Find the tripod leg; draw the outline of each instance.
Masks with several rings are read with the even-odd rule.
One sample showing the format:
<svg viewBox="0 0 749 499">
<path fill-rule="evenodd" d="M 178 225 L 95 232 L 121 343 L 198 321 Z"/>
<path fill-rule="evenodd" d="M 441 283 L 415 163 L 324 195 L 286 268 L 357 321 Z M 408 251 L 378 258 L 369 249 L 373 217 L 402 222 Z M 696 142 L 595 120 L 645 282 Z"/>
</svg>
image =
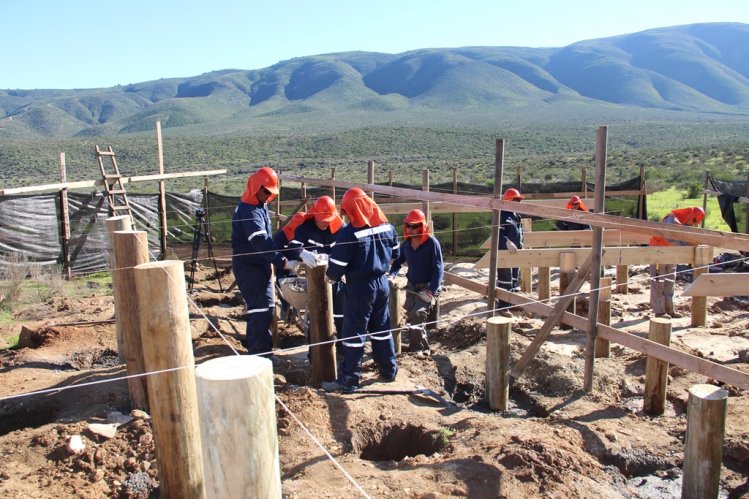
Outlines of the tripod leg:
<svg viewBox="0 0 749 499">
<path fill-rule="evenodd" d="M 194 284 L 194 280 L 195 270 L 197 262 L 197 258 L 200 246 L 201 232 L 201 228 L 199 220 L 193 227 L 193 242 L 191 260 L 191 265 L 190 280 L 188 288 L 189 291 L 192 292 Z"/>
<path fill-rule="evenodd" d="M 209 228 L 206 222 L 202 222 L 206 225 L 205 232 L 206 240 L 208 251 L 208 255 L 211 259 L 213 263 L 214 268 L 216 275 L 216 279 L 219 285 L 220 290 L 223 294 L 224 290 L 221 281 L 220 276 L 215 259 L 213 253 Z"/>
</svg>

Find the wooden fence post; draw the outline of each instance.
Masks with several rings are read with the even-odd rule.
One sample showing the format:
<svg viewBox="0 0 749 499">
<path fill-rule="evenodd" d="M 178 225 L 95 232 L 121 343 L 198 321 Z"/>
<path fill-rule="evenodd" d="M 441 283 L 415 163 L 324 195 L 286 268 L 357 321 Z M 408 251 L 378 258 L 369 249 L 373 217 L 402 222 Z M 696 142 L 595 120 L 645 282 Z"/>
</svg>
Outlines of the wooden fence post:
<svg viewBox="0 0 749 499">
<path fill-rule="evenodd" d="M 598 323 L 606 325 L 610 325 L 611 311 L 611 288 L 612 280 L 610 277 L 600 278 L 599 304 Z M 608 358 L 610 355 L 610 341 L 597 335 L 595 339 L 595 356 L 599 358 Z"/>
<path fill-rule="evenodd" d="M 375 172 L 374 174 L 375 168 L 375 163 L 373 160 L 369 160 L 367 164 L 367 184 L 374 184 Z M 375 192 L 369 192 L 368 194 L 371 199 L 375 200 Z"/>
<path fill-rule="evenodd" d="M 718 497 L 727 404 L 728 392 L 720 387 L 708 384 L 698 384 L 690 387 L 687 408 L 687 428 L 685 442 L 682 484 L 682 498 L 689 499 L 714 498 Z"/>
<path fill-rule="evenodd" d="M 145 373 L 139 314 L 138 297 L 135 291 L 136 287 L 134 267 L 149 261 L 147 232 L 126 230 L 112 232 L 113 252 L 112 283 L 119 354 L 125 363 L 127 372 L 130 376 Z M 132 407 L 150 412 L 148 402 L 146 381 L 145 377 L 132 377 L 127 380 Z M 131 217 L 125 216 L 128 221 Z"/>
<path fill-rule="evenodd" d="M 433 233 L 433 223 L 430 210 L 430 201 L 422 201 L 422 210 L 425 215 L 427 223 L 432 230 L 431 232 Z M 430 173 L 428 169 L 424 169 L 422 172 L 422 192 L 429 192 L 430 188 Z"/>
<path fill-rule="evenodd" d="M 402 351 L 400 322 L 402 305 L 401 304 L 401 296 L 398 287 L 394 281 L 389 283 L 390 288 L 389 303 L 390 327 L 392 331 L 395 347 L 395 354 L 400 355 Z"/>
<path fill-rule="evenodd" d="M 693 280 L 702 274 L 708 272 L 707 266 L 712 263 L 713 255 L 713 246 L 700 245 L 695 247 L 695 253 L 692 272 Z M 706 326 L 707 310 L 707 296 L 692 296 L 691 324 L 693 327 Z"/>
<path fill-rule="evenodd" d="M 520 283 L 521 291 L 530 293 L 532 290 L 532 277 L 533 267 L 524 267 L 520 269 Z M 526 233 L 532 232 L 532 219 L 528 218 L 522 218 L 521 221 L 523 232 Z"/>
<path fill-rule="evenodd" d="M 309 318 L 310 341 L 314 346 L 309 347 L 312 363 L 312 384 L 318 387 L 322 381 L 336 381 L 336 346 L 332 341 L 335 330 L 333 318 L 333 310 L 332 287 L 325 280 L 325 273 L 328 265 L 319 265 L 311 268 L 306 267 L 307 287 L 307 311 Z"/>
<path fill-rule="evenodd" d="M 110 269 L 116 269 L 120 267 L 115 260 L 115 244 L 113 236 L 114 232 L 119 231 L 130 231 L 132 228 L 130 216 L 123 215 L 106 218 L 105 224 L 109 237 L 110 246 L 109 265 Z M 118 354 L 120 361 L 125 361 L 125 348 L 123 344 L 123 331 L 118 327 L 116 332 L 116 336 L 118 348 Z M 116 312 L 118 308 L 117 291 L 117 284 L 115 280 L 121 275 L 112 271 L 113 287 L 113 295 Z M 121 292 L 127 294 L 132 294 L 132 287 L 124 287 Z M 138 263 L 144 263 L 149 260 L 146 257 L 146 260 Z M 137 312 L 137 308 L 134 310 Z"/>
<path fill-rule="evenodd" d="M 620 294 L 628 294 L 628 281 L 629 277 L 628 272 L 628 265 L 616 265 L 616 281 L 617 285 L 616 288 L 616 292 Z"/>
<path fill-rule="evenodd" d="M 153 435 L 159 467 L 160 496 L 167 498 L 195 498 L 204 497 L 204 476 L 198 416 L 198 407 L 193 354 L 183 261 L 158 261 L 135 266 L 135 278 L 145 365 L 145 371 L 155 373 L 147 377 L 148 395 L 151 406 Z"/>
<path fill-rule="evenodd" d="M 548 301 L 550 298 L 550 267 L 538 267 L 538 281 L 537 285 L 538 299 L 540 301 Z"/>
<path fill-rule="evenodd" d="M 167 211 L 165 189 L 165 180 L 159 180 L 159 199 L 158 204 L 160 232 L 160 260 L 166 260 L 167 244 Z M 161 124 L 159 120 L 156 121 L 157 150 L 159 174 L 164 174 L 163 143 L 162 144 Z"/>
<path fill-rule="evenodd" d="M 66 279 L 69 280 L 72 278 L 72 273 L 70 257 L 70 228 L 67 188 L 62 187 L 59 192 L 60 202 L 60 207 L 61 239 L 63 271 Z M 67 182 L 66 170 L 65 153 L 61 151 L 60 156 L 60 174 L 62 183 Z"/>
<path fill-rule="evenodd" d="M 280 498 L 282 494 L 272 366 L 270 360 L 259 356 L 234 355 L 207 360 L 195 369 L 197 387 L 201 437 L 205 472 L 205 484 L 206 496 L 210 498 L 237 498 L 241 497 Z"/>
<path fill-rule="evenodd" d="M 503 411 L 507 410 L 509 396 L 510 364 L 510 349 L 509 340 L 511 319 L 497 316 L 487 319 L 486 362 L 486 392 L 490 409 Z"/>
<path fill-rule="evenodd" d="M 559 282 L 559 292 L 560 296 L 564 295 L 565 290 L 574 277 L 575 276 L 576 262 L 576 257 L 575 253 L 567 252 L 562 252 L 560 255 Z M 571 313 L 576 313 L 576 297 L 573 297 L 569 307 L 566 310 Z"/>
<path fill-rule="evenodd" d="M 648 355 L 646 362 L 646 374 L 644 396 L 644 412 L 651 415 L 661 415 L 665 412 L 666 396 L 668 381 L 668 362 L 662 361 Z M 651 318 L 648 339 L 657 343 L 664 345 L 669 346 L 672 326 L 670 319 L 658 318 Z"/>
</svg>

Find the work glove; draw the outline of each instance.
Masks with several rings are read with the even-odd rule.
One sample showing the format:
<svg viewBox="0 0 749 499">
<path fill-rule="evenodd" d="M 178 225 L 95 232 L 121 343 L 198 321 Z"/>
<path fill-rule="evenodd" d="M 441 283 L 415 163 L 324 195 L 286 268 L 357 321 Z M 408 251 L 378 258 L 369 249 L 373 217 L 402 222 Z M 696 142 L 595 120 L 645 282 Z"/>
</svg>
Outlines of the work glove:
<svg viewBox="0 0 749 499">
<path fill-rule="evenodd" d="M 315 254 L 307 250 L 302 250 L 300 256 L 301 261 L 308 267 L 311 268 L 315 267 L 319 264 Z"/>
<path fill-rule="evenodd" d="M 392 274 L 387 274 L 386 276 L 388 280 L 391 284 L 395 284 L 397 274 L 395 273 L 390 273 Z"/>
<path fill-rule="evenodd" d="M 297 260 L 287 260 L 284 265 L 284 269 L 289 271 L 293 273 L 296 273 L 297 269 L 300 264 L 301 263 Z"/>
<path fill-rule="evenodd" d="M 516 254 L 518 250 L 517 246 L 511 241 L 508 240 L 506 244 L 507 248 L 507 249 L 510 253 L 511 254 Z"/>
<path fill-rule="evenodd" d="M 322 253 L 321 253 L 316 255 L 317 263 L 319 265 L 328 265 L 329 255 Z"/>
<path fill-rule="evenodd" d="M 433 304 L 434 299 L 434 295 L 433 294 L 430 290 L 426 289 L 418 292 L 418 294 L 419 298 L 423 301 L 430 304 L 430 305 Z"/>
</svg>

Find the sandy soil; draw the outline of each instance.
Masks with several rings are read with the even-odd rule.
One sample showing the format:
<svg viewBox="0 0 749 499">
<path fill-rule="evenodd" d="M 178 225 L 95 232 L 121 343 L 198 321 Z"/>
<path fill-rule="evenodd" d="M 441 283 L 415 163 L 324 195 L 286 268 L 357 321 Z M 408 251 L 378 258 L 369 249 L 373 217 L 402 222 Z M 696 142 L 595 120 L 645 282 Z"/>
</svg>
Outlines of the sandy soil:
<svg viewBox="0 0 749 499">
<path fill-rule="evenodd" d="M 484 392 L 485 332 L 482 297 L 451 285 L 442 294 L 440 327 L 430 333 L 432 355 L 404 351 L 399 357 L 400 373 L 395 384 L 377 384 L 374 366 L 367 356 L 363 390 L 408 390 L 423 385 L 441 396 L 437 398 L 414 394 L 328 394 L 309 385 L 309 370 L 304 350 L 278 351 L 283 361 L 276 375 L 276 395 L 351 475 L 352 482 L 339 471 L 288 413 L 277 406 L 284 497 L 357 497 L 359 486 L 371 497 L 679 497 L 688 387 L 713 381 L 671 366 L 666 415 L 651 418 L 642 412 L 645 356 L 614 344 L 609 359 L 597 359 L 593 393 L 582 391 L 584 333 L 557 328 L 521 378 L 512 382 L 510 409 L 502 414 L 489 410 Z M 123 367 L 117 357 L 111 299 L 99 297 L 74 300 L 56 298 L 40 305 L 42 319 L 23 321 L 23 348 L 0 353 L 0 457 L 0 496 L 12 498 L 47 497 L 159 497 L 158 466 L 148 414 L 130 411 Z M 677 308 L 685 317 L 674 319 L 672 346 L 749 373 L 749 307 L 744 300 L 710 298 L 708 327 L 689 328 L 689 300 L 679 297 Z M 749 393 L 726 385 L 729 395 L 721 479 L 721 497 L 749 497 Z M 243 305 L 236 294 L 221 293 L 209 272 L 199 272 L 193 298 L 234 347 L 241 350 Z M 613 294 L 612 325 L 644 336 L 648 327 L 647 286 L 639 283 L 645 270 L 634 268 L 630 295 Z M 198 314 L 192 322 L 196 361 L 231 354 L 231 350 Z M 517 312 L 511 341 L 513 360 L 518 359 L 544 321 Z M 280 324 L 280 346 L 285 349 L 305 344 L 303 335 L 297 326 Z M 85 449 L 77 454 L 68 449 L 72 436 L 80 437 Z M 486 279 L 463 264 L 452 269 L 471 278 Z M 21 325 L 0 327 L 0 335 L 19 334 Z M 64 325 L 82 321 L 105 321 L 97 324 Z M 86 386 L 59 391 L 73 384 Z"/>
</svg>

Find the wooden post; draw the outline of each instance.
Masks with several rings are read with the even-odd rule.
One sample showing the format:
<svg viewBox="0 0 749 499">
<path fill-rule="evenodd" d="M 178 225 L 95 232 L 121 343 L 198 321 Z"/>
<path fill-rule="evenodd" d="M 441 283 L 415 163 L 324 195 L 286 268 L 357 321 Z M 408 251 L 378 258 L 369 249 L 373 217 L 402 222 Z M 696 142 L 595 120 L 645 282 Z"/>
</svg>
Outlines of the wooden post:
<svg viewBox="0 0 749 499">
<path fill-rule="evenodd" d="M 149 262 L 147 231 L 134 231 L 128 230 L 111 232 L 112 244 L 112 287 L 115 312 L 117 341 L 120 358 L 125 362 L 127 374 L 133 376 L 145 373 L 144 357 L 139 316 L 138 297 L 135 292 L 136 287 L 134 266 Z M 131 377 L 127 379 L 132 408 L 149 411 L 146 381 L 146 377 Z M 129 224 L 130 217 L 124 216 L 120 218 L 127 219 Z"/>
<path fill-rule="evenodd" d="M 272 366 L 270 360 L 259 356 L 234 355 L 207 360 L 195 369 L 200 420 L 200 427 L 205 474 L 205 487 L 206 497 L 213 498 L 253 497 L 264 498 L 280 498 L 282 494 Z"/>
<path fill-rule="evenodd" d="M 374 184 L 374 177 L 375 163 L 373 160 L 369 160 L 367 164 L 367 184 Z M 375 198 L 375 192 L 368 192 L 369 196 L 373 201 Z"/>
<path fill-rule="evenodd" d="M 335 185 L 331 185 L 331 196 L 334 202 L 336 201 L 336 189 Z M 336 176 L 336 168 L 334 167 L 332 168 L 331 169 L 331 180 L 335 182 Z"/>
<path fill-rule="evenodd" d="M 516 182 L 518 191 L 522 192 L 522 182 L 521 171 L 521 167 L 518 165 L 516 168 Z"/>
<path fill-rule="evenodd" d="M 400 355 L 402 351 L 400 322 L 401 316 L 401 297 L 399 289 L 395 282 L 390 281 L 389 286 L 390 286 L 389 305 L 390 325 L 395 345 L 395 354 Z"/>
<path fill-rule="evenodd" d="M 581 171 L 581 191 L 583 195 L 583 198 L 587 198 L 587 168 L 582 166 Z"/>
<path fill-rule="evenodd" d="M 704 245 L 695 246 L 695 255 L 692 272 L 693 276 L 693 280 L 697 278 L 704 273 L 708 272 L 708 265 L 712 264 L 713 256 L 713 247 Z M 707 296 L 692 296 L 692 305 L 691 324 L 693 327 L 706 326 L 707 310 Z"/>
<path fill-rule="evenodd" d="M 458 252 L 457 224 L 457 216 L 456 212 L 452 212 L 452 252 L 453 256 L 456 256 Z M 457 168 L 453 168 L 452 179 L 452 191 L 454 194 L 458 194 L 458 177 Z"/>
<path fill-rule="evenodd" d="M 115 244 L 113 234 L 117 231 L 132 229 L 130 217 L 126 215 L 119 215 L 115 217 L 110 217 L 104 220 L 104 225 L 107 229 L 109 236 L 109 244 L 110 248 L 109 259 L 109 266 L 112 270 L 112 292 L 114 301 L 115 319 L 119 319 L 117 316 L 117 306 L 118 302 L 117 293 L 132 294 L 132 287 L 134 281 L 128 283 L 128 286 L 118 290 L 117 284 L 114 280 L 123 274 L 115 273 L 115 270 L 126 266 L 117 264 L 115 253 Z M 118 325 L 117 330 L 117 354 L 121 362 L 125 362 L 125 340 L 123 337 L 123 332 Z M 145 263 L 149 260 L 147 255 L 145 260 L 137 263 Z M 148 246 L 146 246 L 146 254 L 148 254 Z M 132 268 L 135 265 L 127 265 Z M 134 312 L 138 311 L 136 306 Z"/>
<path fill-rule="evenodd" d="M 486 392 L 490 409 L 503 411 L 507 410 L 509 395 L 510 349 L 509 340 L 511 319 L 503 317 L 492 317 L 487 320 L 486 359 Z"/>
<path fill-rule="evenodd" d="M 429 192 L 430 188 L 430 173 L 428 169 L 422 169 L 422 192 Z M 433 224 L 431 216 L 430 207 L 430 201 L 422 201 L 422 210 L 426 218 L 428 224 L 433 230 Z"/>
<path fill-rule="evenodd" d="M 662 361 L 648 355 L 646 362 L 646 375 L 644 395 L 644 412 L 653 415 L 662 415 L 665 410 L 666 396 L 668 381 L 668 362 Z M 670 341 L 672 325 L 670 319 L 658 318 L 651 318 L 648 337 L 649 340 L 663 345 L 670 346 Z"/>
<path fill-rule="evenodd" d="M 687 427 L 685 441 L 682 486 L 682 498 L 687 499 L 713 498 L 718 497 L 727 404 L 728 392 L 720 387 L 708 384 L 698 384 L 690 387 L 687 408 Z"/>
<path fill-rule="evenodd" d="M 588 311 L 588 320 L 589 328 L 587 332 L 585 358 L 584 389 L 589 392 L 593 390 L 593 381 L 595 358 L 595 340 L 597 336 L 600 279 L 602 269 L 601 265 L 603 252 L 603 227 L 593 227 L 593 242 L 591 250 L 591 256 L 593 260 L 591 270 L 590 293 Z M 605 213 L 605 195 L 607 148 L 607 126 L 600 126 L 597 131 L 596 140 L 596 166 L 595 213 Z"/>
<path fill-rule="evenodd" d="M 639 178 L 640 180 L 639 185 L 640 193 L 638 197 L 638 211 L 641 217 L 647 218 L 645 213 L 645 201 L 646 197 L 645 178 L 645 169 L 644 165 L 640 165 Z"/>
<path fill-rule="evenodd" d="M 194 367 L 195 363 L 192 346 L 183 261 L 162 261 L 142 264 L 135 267 L 135 276 L 145 367 L 146 371 L 155 373 L 147 377 L 148 397 L 151 402 L 152 427 L 159 468 L 160 496 L 167 498 L 204 497 L 204 480 L 197 398 Z"/>
<path fill-rule="evenodd" d="M 609 277 L 600 279 L 598 323 L 606 325 L 610 325 L 611 311 L 611 289 L 612 279 Z M 610 355 L 610 341 L 599 336 L 595 337 L 595 356 L 598 358 L 608 358 Z"/>
<path fill-rule="evenodd" d="M 282 186 L 282 182 L 279 178 L 279 192 L 275 199 L 275 207 L 276 217 L 275 224 L 276 230 L 280 229 L 282 225 L 281 217 L 279 216 L 281 213 L 281 202 Z"/>
<path fill-rule="evenodd" d="M 165 180 L 159 180 L 159 199 L 158 204 L 160 224 L 160 260 L 166 260 L 167 242 L 167 212 L 165 192 Z M 163 148 L 161 130 L 161 124 L 159 120 L 156 120 L 156 127 L 158 159 L 159 174 L 164 174 L 164 169 Z"/>
<path fill-rule="evenodd" d="M 575 253 L 567 252 L 562 252 L 560 255 L 559 284 L 559 292 L 560 296 L 564 296 L 564 292 L 575 275 Z M 567 311 L 574 314 L 576 310 L 576 297 L 573 297 L 569 307 L 568 306 Z"/>
<path fill-rule="evenodd" d="M 628 281 L 629 277 L 628 272 L 628 265 L 616 265 L 616 281 L 617 285 L 616 288 L 616 292 L 620 294 L 628 294 Z"/>
<path fill-rule="evenodd" d="M 745 206 L 746 218 L 746 224 L 745 231 L 748 235 L 749 233 L 749 204 L 748 202 Z M 749 172 L 747 172 L 747 178 L 745 190 L 745 194 L 748 198 L 749 196 Z"/>
<path fill-rule="evenodd" d="M 538 267 L 538 281 L 537 285 L 538 289 L 538 301 L 548 301 L 550 298 L 550 267 Z"/>
<path fill-rule="evenodd" d="M 306 183 L 302 182 L 300 191 L 301 199 L 306 200 L 307 198 L 307 190 Z M 305 201 L 303 205 L 303 210 L 306 212 L 308 209 L 308 205 L 306 201 Z"/>
<path fill-rule="evenodd" d="M 307 287 L 307 304 L 309 320 L 310 340 L 312 344 L 310 351 L 312 362 L 312 384 L 318 387 L 322 381 L 336 381 L 336 349 L 333 340 L 335 329 L 333 318 L 333 302 L 331 285 L 325 281 L 325 273 L 328 265 L 320 265 L 312 268 L 306 267 Z"/>
<path fill-rule="evenodd" d="M 489 284 L 487 310 L 490 310 L 490 317 L 495 316 L 496 300 L 497 266 L 497 254 L 499 241 L 500 221 L 500 210 L 492 210 L 492 221 L 490 251 Z M 494 199 L 499 199 L 502 192 L 502 182 L 504 154 L 504 139 L 496 139 L 495 144 L 495 161 L 493 195 Z"/>
<path fill-rule="evenodd" d="M 69 210 L 67 192 L 67 188 L 64 187 L 59 190 L 60 202 L 61 243 L 62 251 L 62 255 L 63 271 L 67 280 L 72 279 L 72 272 L 70 258 L 70 231 Z M 65 153 L 61 151 L 60 156 L 60 174 L 62 183 L 67 183 Z"/>
<path fill-rule="evenodd" d="M 389 167 L 388 170 L 388 186 L 392 187 L 393 181 L 393 172 L 392 167 Z"/>
<path fill-rule="evenodd" d="M 707 193 L 705 192 L 708 188 L 709 182 L 709 170 L 705 170 L 705 174 L 703 192 L 703 204 L 702 206 L 705 213 L 707 212 Z M 703 228 L 705 227 L 706 217 L 704 217 L 701 223 L 701 227 Z"/>
<path fill-rule="evenodd" d="M 520 283 L 521 291 L 529 293 L 532 291 L 532 277 L 533 267 L 524 267 L 520 269 Z M 521 221 L 524 233 L 528 233 L 532 231 L 532 219 L 528 218 L 523 218 Z"/>
</svg>

